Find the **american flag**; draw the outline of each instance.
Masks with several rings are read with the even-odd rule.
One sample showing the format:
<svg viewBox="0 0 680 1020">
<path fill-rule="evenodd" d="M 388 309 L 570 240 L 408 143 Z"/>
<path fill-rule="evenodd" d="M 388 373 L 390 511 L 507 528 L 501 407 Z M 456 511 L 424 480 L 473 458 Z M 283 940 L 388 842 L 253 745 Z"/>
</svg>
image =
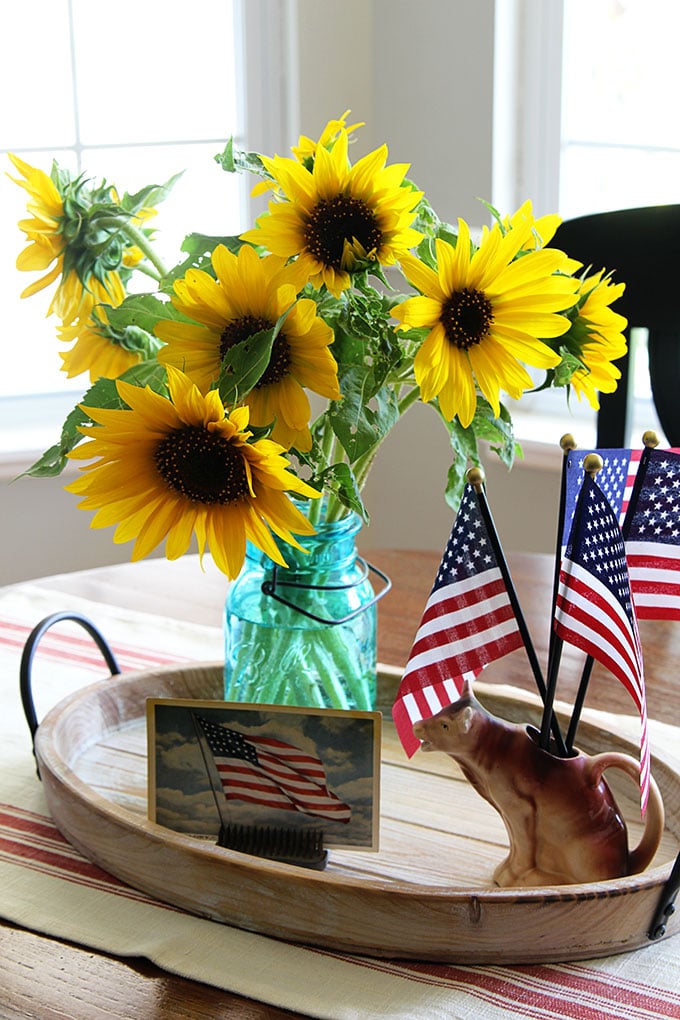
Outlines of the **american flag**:
<svg viewBox="0 0 680 1020">
<path fill-rule="evenodd" d="M 202 716 L 196 716 L 208 743 L 226 798 L 273 808 L 300 812 L 347 824 L 351 819 L 351 808 L 328 789 L 324 766 L 319 757 L 273 737 L 245 735 Z"/>
<path fill-rule="evenodd" d="M 608 668 L 631 694 L 641 716 L 641 773 L 640 780 L 642 807 L 644 813 L 648 797 L 650 769 L 643 662 L 635 612 L 633 607 L 623 538 L 617 518 L 603 492 L 590 476 L 586 475 L 583 480 L 581 495 L 561 569 L 555 616 L 555 630 L 561 639 L 581 649 Z"/>
<path fill-rule="evenodd" d="M 602 458 L 603 466 L 597 477 L 598 484 L 609 502 L 621 525 L 630 500 L 642 453 L 642 450 L 620 449 L 606 449 L 580 450 L 576 449 L 568 452 L 565 463 L 566 483 L 565 505 L 561 536 L 561 546 L 563 553 L 570 534 L 579 495 L 585 474 L 583 464 L 585 457 L 592 453 L 597 454 Z"/>
<path fill-rule="evenodd" d="M 680 453 L 656 449 L 649 451 L 639 494 L 632 509 L 632 516 L 627 528 L 626 548 L 634 603 L 639 618 L 656 619 L 680 619 Z"/>
<path fill-rule="evenodd" d="M 416 636 L 393 708 L 393 717 L 399 737 L 408 756 L 412 756 L 421 744 L 412 733 L 413 723 L 431 716 L 458 699 L 465 680 L 473 680 L 487 664 L 523 645 L 517 622 L 486 526 L 482 517 L 473 487 L 468 484 L 465 488 L 459 510 Z"/>
</svg>

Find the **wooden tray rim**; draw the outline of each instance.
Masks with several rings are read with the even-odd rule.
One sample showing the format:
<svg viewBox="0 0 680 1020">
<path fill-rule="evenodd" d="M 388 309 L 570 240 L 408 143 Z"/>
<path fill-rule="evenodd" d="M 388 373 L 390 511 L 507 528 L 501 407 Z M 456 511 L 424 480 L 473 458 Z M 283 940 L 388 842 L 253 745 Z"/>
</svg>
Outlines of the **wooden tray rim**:
<svg viewBox="0 0 680 1020">
<path fill-rule="evenodd" d="M 602 882 L 545 887 L 507 889 L 425 884 L 392 880 L 382 883 L 385 889 L 403 892 L 440 894 L 449 899 L 453 892 L 464 896 L 475 895 L 481 899 L 518 901 L 539 898 L 545 903 L 547 893 L 557 899 L 572 900 L 583 892 L 591 896 L 599 893 L 628 895 L 630 878 L 645 878 L 648 884 L 668 879 L 671 865 L 667 863 L 648 869 L 639 876 L 627 876 Z M 63 778 L 84 801 L 89 801 L 103 811 L 133 821 L 133 826 L 164 842 L 174 843 L 203 854 L 233 858 L 257 870 L 299 874 L 301 869 L 289 864 L 268 860 L 220 847 L 198 838 L 172 831 L 110 800 L 89 786 L 63 759 Z M 88 685 L 63 699 L 47 713 L 36 734 L 36 753 L 38 760 L 47 763 L 54 759 L 54 748 L 49 745 L 50 733 L 60 715 L 84 700 L 111 687 L 112 682 L 132 686 L 149 677 L 158 678 L 178 672 L 177 665 L 127 673 Z M 535 704 L 533 697 L 522 690 L 477 682 L 475 689 L 480 700 L 510 704 Z M 597 722 L 589 720 L 584 712 L 583 727 L 592 734 L 614 739 L 617 749 L 636 756 L 639 750 L 627 737 L 612 733 Z M 347 876 L 326 871 L 321 872 L 303 869 L 305 879 L 313 882 L 363 885 Z M 652 770 L 668 769 L 680 779 L 680 761 L 664 751 L 652 753 Z M 188 663 L 190 670 L 222 671 L 224 665 L 219 662 Z M 666 827 L 680 839 L 680 819 L 677 832 L 666 817 Z M 125 721 L 125 726 L 143 718 L 143 712 Z M 393 667 L 380 667 L 383 677 L 389 677 Z M 101 732 L 92 743 L 98 743 L 106 734 Z M 106 732 L 111 733 L 123 727 L 113 727 Z M 493 712 L 499 712 L 498 706 L 493 704 Z M 187 666 L 178 668 L 182 673 Z"/>
<path fill-rule="evenodd" d="M 71 694 L 48 712 L 37 731 L 35 749 L 40 768 L 56 776 L 78 805 L 84 806 L 91 815 L 108 818 L 134 835 L 143 836 L 157 847 L 173 848 L 191 862 L 227 867 L 232 880 L 255 878 L 285 885 L 291 896 L 313 887 L 359 892 L 369 903 L 387 897 L 399 901 L 407 911 L 410 903 L 444 908 L 525 905 L 526 909 L 552 904 L 572 904 L 578 901 L 618 900 L 636 893 L 660 893 L 670 873 L 672 862 L 656 865 L 641 874 L 598 883 L 522 889 L 426 884 L 403 880 L 372 878 L 337 873 L 330 870 L 318 872 L 229 850 L 191 836 L 173 832 L 106 798 L 82 780 L 58 750 L 59 727 L 73 710 L 104 693 L 121 704 L 127 690 L 137 691 L 187 673 L 204 676 L 206 684 L 222 676 L 222 662 L 182 664 L 125 674 L 87 686 Z M 509 717 L 504 708 L 529 709 L 539 701 L 525 691 L 498 685 L 478 683 L 475 691 L 492 712 Z M 583 728 L 598 748 L 600 735 L 619 750 L 636 755 L 638 750 L 628 738 L 612 732 L 584 714 Z M 94 734 L 90 744 L 80 747 L 78 757 L 95 742 L 143 718 L 146 697 L 167 695 L 149 692 L 142 694 L 138 713 L 119 720 L 119 724 Z M 664 751 L 652 755 L 654 771 L 665 780 L 680 781 L 680 764 Z M 578 959 L 638 948 L 640 944 L 611 944 L 599 952 L 589 947 L 581 954 L 550 955 L 546 946 L 546 956 L 532 959 Z M 145 885 L 137 885 L 127 872 L 122 873 L 108 861 L 100 865 L 131 885 L 149 892 Z M 66 828 L 62 833 L 76 848 L 100 864 L 86 843 L 72 837 Z M 458 962 L 495 962 L 481 951 L 481 955 L 453 955 Z M 392 683 L 401 673 L 389 666 L 380 670 L 383 682 Z M 666 828 L 680 840 L 680 816 L 666 821 Z M 353 950 L 378 955 L 395 955 L 372 946 Z M 412 951 L 406 954 L 411 958 L 452 959 L 429 952 L 420 957 Z M 60 827 L 60 809 L 47 798 L 55 823 Z M 204 910 L 182 904 L 182 909 L 205 914 Z M 238 918 L 216 917 L 239 927 Z M 671 924 L 665 938 L 676 933 L 677 925 Z M 325 944 L 341 950 L 349 948 L 330 941 Z M 283 937 L 293 941 L 306 941 L 284 932 Z M 281 937 L 280 931 L 262 931 Z M 169 896 L 166 901 L 178 903 Z"/>
</svg>

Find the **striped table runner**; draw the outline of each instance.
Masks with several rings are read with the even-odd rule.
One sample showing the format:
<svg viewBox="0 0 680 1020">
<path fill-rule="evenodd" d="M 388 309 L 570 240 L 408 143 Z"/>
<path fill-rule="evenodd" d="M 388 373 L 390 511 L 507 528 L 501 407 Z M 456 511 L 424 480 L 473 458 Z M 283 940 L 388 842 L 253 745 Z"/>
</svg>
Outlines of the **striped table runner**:
<svg viewBox="0 0 680 1020">
<path fill-rule="evenodd" d="M 54 611 L 75 610 L 91 618 L 111 644 L 123 671 L 189 660 L 213 660 L 222 657 L 222 638 L 218 630 L 110 607 L 44 589 L 37 584 L 23 584 L 0 590 L 0 680 L 3 711 L 0 720 L 0 915 L 15 924 L 120 956 L 145 956 L 168 971 L 319 1018 L 460 1018 L 466 1020 L 512 1020 L 518 1018 L 593 1020 L 666 1020 L 680 1017 L 680 936 L 629 954 L 581 963 L 504 967 L 469 967 L 371 959 L 295 946 L 191 916 L 139 893 L 85 860 L 60 835 L 49 817 L 35 769 L 18 693 L 19 660 L 24 643 L 34 624 Z M 34 664 L 34 686 L 39 717 L 65 694 L 107 674 L 99 653 L 83 630 L 64 623 L 44 637 Z M 677 729 L 660 727 L 652 735 L 677 742 Z"/>
</svg>

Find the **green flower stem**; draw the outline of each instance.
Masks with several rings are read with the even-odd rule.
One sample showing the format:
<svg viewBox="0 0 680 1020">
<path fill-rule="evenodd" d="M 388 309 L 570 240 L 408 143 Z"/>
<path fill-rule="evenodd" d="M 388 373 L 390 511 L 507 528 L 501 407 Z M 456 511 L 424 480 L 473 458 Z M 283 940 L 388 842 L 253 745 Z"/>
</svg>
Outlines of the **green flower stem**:
<svg viewBox="0 0 680 1020">
<path fill-rule="evenodd" d="M 326 416 L 324 420 L 322 433 L 320 442 L 322 463 L 328 465 L 332 463 L 336 443 L 336 439 L 330 422 Z M 310 507 L 309 516 L 310 523 L 317 525 L 319 521 L 323 502 L 323 498 L 314 501 Z M 326 506 L 327 516 L 333 502 L 337 502 L 331 493 L 328 497 Z M 332 520 L 338 518 L 329 518 Z"/>
<path fill-rule="evenodd" d="M 146 235 L 127 220 L 116 216 L 102 218 L 97 224 L 104 228 L 112 227 L 118 229 L 126 235 L 130 241 L 140 249 L 148 260 L 155 268 L 158 275 L 156 279 L 160 280 L 168 274 L 168 270 L 158 256 Z M 149 271 L 148 275 L 153 275 Z"/>
<path fill-rule="evenodd" d="M 382 441 L 371 448 L 368 452 L 358 459 L 354 465 L 354 474 L 358 489 L 362 491 L 373 463 L 381 447 Z M 417 402 L 420 396 L 420 389 L 416 385 L 406 393 L 398 403 L 399 419 L 403 416 L 410 407 Z M 329 523 L 337 520 L 344 516 L 347 512 L 346 508 L 336 499 L 331 495 L 328 500 L 326 518 Z"/>
</svg>

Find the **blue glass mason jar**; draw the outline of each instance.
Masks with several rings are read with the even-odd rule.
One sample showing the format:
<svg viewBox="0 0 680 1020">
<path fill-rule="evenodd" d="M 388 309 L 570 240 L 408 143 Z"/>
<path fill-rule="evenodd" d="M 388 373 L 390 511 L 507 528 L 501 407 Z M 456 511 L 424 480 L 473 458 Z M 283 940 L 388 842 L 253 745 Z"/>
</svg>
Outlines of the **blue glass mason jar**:
<svg viewBox="0 0 680 1020">
<path fill-rule="evenodd" d="M 289 568 L 279 567 L 265 554 L 248 542 L 243 570 L 228 592 L 224 615 L 225 645 L 225 699 L 229 701 L 346 709 L 374 710 L 376 698 L 377 632 L 377 600 L 389 589 L 389 580 L 357 555 L 355 540 L 363 522 L 352 513 L 338 521 L 317 523 L 317 534 L 300 539 L 306 553 L 282 543 L 280 547 Z M 371 569 L 386 582 L 377 597 L 370 578 Z"/>
</svg>

